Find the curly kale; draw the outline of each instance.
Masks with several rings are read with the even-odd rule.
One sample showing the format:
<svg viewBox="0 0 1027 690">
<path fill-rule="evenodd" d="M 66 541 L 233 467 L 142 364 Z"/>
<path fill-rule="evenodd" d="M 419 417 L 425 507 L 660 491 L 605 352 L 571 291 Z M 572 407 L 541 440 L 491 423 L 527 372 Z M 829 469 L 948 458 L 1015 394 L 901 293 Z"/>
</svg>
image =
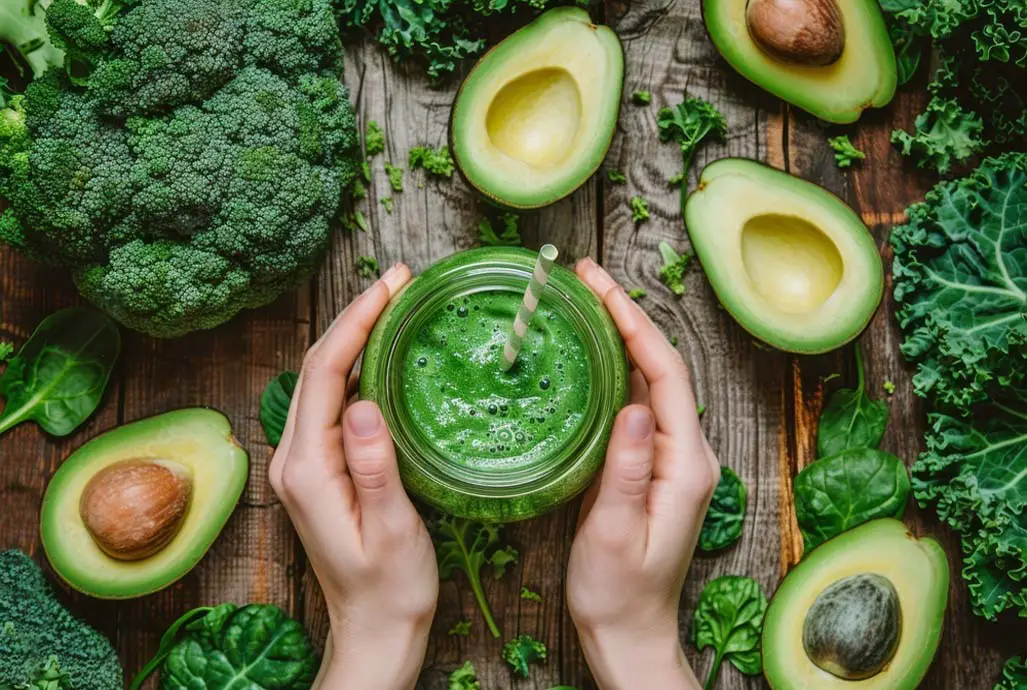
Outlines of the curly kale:
<svg viewBox="0 0 1027 690">
<path fill-rule="evenodd" d="M 0 551 L 0 687 L 64 690 L 70 685 L 76 690 L 109 690 L 122 687 L 122 670 L 115 652 L 109 641 L 98 632 L 76 618 L 57 601 L 42 572 L 32 559 L 20 550 Z"/>
<path fill-rule="evenodd" d="M 552 0 L 335 0 L 342 27 L 349 32 L 368 30 L 396 61 L 412 59 L 423 65 L 429 77 L 435 82 L 453 74 L 464 60 L 481 52 L 485 47 L 494 23 L 507 28 L 512 17 L 529 17 L 552 4 Z"/>
<path fill-rule="evenodd" d="M 955 165 L 964 163 L 978 154 L 1024 148 L 1027 139 L 1027 15 L 1020 0 L 997 0 L 986 2 L 971 0 L 887 0 L 881 4 L 888 14 L 891 34 L 899 60 L 900 78 L 908 79 L 931 43 L 940 59 L 929 88 L 932 98 L 925 112 L 917 117 L 913 133 L 898 131 L 892 136 L 904 154 L 915 158 L 920 166 L 934 168 L 944 175 Z"/>
<path fill-rule="evenodd" d="M 80 292 L 128 327 L 162 338 L 220 325 L 241 310 L 269 303 L 311 274 L 326 247 L 333 223 L 360 179 L 359 137 L 347 89 L 339 79 L 340 43 L 329 0 L 137 0 L 111 20 L 108 46 L 89 58 L 96 68 L 84 79 L 51 69 L 0 112 L 0 194 L 11 206 L 0 218 L 0 240 L 42 261 L 71 268 Z M 70 14 L 48 15 L 54 29 L 69 33 Z M 75 0 L 54 0 L 54 10 L 76 4 Z M 100 8 L 82 6 L 98 21 Z"/>
<path fill-rule="evenodd" d="M 524 678 L 529 677 L 529 664 L 544 662 L 547 658 L 547 650 L 546 645 L 527 634 L 522 634 L 505 644 L 502 653 L 502 657 L 510 666 L 514 673 Z"/>
<path fill-rule="evenodd" d="M 899 322 L 907 337 L 900 348 L 905 356 L 919 365 L 913 381 L 917 394 L 934 397 L 943 404 L 963 407 L 985 397 L 989 390 L 1021 383 L 1027 375 L 1023 362 L 1027 355 L 1027 228 L 1027 154 L 1012 154 L 987 160 L 969 177 L 940 184 L 927 194 L 925 201 L 907 209 L 908 223 L 893 229 L 891 241 L 895 249 L 893 275 Z"/>
</svg>

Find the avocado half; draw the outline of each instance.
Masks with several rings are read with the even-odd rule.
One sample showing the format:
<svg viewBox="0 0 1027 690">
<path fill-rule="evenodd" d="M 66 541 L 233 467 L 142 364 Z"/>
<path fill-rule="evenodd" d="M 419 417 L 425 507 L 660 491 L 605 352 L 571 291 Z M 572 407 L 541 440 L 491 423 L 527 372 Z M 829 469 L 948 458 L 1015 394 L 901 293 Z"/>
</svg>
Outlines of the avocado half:
<svg viewBox="0 0 1027 690">
<path fill-rule="evenodd" d="M 762 48 L 753 38 L 747 25 L 746 12 L 750 0 L 702 0 L 702 11 L 708 34 L 718 51 L 737 72 L 761 88 L 817 117 L 832 123 L 850 123 L 858 120 L 864 109 L 884 106 L 893 99 L 897 83 L 896 59 L 886 24 L 877 0 L 836 0 L 845 34 L 844 48 L 835 62 L 824 65 L 805 65 L 779 58 Z"/>
<path fill-rule="evenodd" d="M 461 86 L 452 111 L 450 134 L 452 154 L 466 181 L 493 202 L 509 208 L 528 209 L 546 206 L 574 192 L 599 168 L 610 145 L 619 113 L 624 69 L 623 49 L 616 34 L 608 27 L 593 24 L 584 8 L 562 7 L 548 11 L 495 46 L 479 60 Z"/>
<path fill-rule="evenodd" d="M 840 199 L 814 184 L 750 159 L 728 159 L 717 160 L 703 169 L 697 189 L 686 200 L 684 211 L 686 224 L 695 251 L 721 303 L 743 328 L 759 339 L 781 350 L 809 354 L 832 350 L 855 338 L 866 326 L 879 305 L 883 292 L 883 265 L 874 239 L 857 214 Z"/>
<path fill-rule="evenodd" d="M 762 641 L 764 674 L 772 690 L 912 690 L 917 688 L 930 666 L 939 643 L 948 596 L 949 568 L 945 552 L 932 538 L 915 538 L 900 521 L 887 518 L 872 521 L 846 532 L 816 548 L 787 575 L 774 596 L 766 613 Z M 839 677 L 848 670 L 852 678 Z"/>
<path fill-rule="evenodd" d="M 229 420 L 222 413 L 201 407 L 174 411 L 121 426 L 96 437 L 71 454 L 60 467 L 47 487 L 41 511 L 41 534 L 44 550 L 55 572 L 74 589 L 98 598 L 118 599 L 135 597 L 155 592 L 175 582 L 195 566 L 217 538 L 241 496 L 248 474 L 248 453 L 234 440 Z M 87 507 L 92 504 L 91 510 L 105 514 L 89 517 L 116 531 L 118 521 L 133 529 L 145 530 L 172 512 L 175 520 L 167 520 L 167 528 L 145 532 L 152 548 L 132 551 L 125 543 L 126 528 L 111 539 L 100 538 L 87 524 Z M 139 511 L 139 500 L 157 505 L 153 512 Z M 167 497 L 180 487 L 188 487 L 177 502 Z M 123 547 L 126 553 L 116 557 L 110 554 Z"/>
</svg>

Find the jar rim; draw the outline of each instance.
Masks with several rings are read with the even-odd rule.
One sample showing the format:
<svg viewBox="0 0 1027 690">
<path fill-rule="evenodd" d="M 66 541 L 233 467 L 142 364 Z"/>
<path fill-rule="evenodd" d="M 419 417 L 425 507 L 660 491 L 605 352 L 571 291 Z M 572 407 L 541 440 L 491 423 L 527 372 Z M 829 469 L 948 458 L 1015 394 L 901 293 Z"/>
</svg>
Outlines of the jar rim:
<svg viewBox="0 0 1027 690">
<path fill-rule="evenodd" d="M 615 415 L 626 401 L 628 373 L 623 343 L 603 305 L 572 271 L 555 265 L 541 303 L 570 320 L 589 357 L 590 389 L 583 417 L 570 437 L 529 464 L 506 470 L 475 468 L 448 460 L 438 447 L 411 423 L 410 414 L 403 408 L 402 381 L 403 360 L 411 339 L 427 318 L 446 302 L 470 294 L 500 290 L 523 293 L 538 255 L 522 248 L 484 248 L 455 254 L 431 266 L 394 298 L 376 326 L 367 347 L 361 381 L 361 398 L 377 401 L 395 442 L 401 475 L 407 488 L 428 502 L 460 516 L 510 521 L 539 514 L 583 491 L 602 464 Z"/>
</svg>

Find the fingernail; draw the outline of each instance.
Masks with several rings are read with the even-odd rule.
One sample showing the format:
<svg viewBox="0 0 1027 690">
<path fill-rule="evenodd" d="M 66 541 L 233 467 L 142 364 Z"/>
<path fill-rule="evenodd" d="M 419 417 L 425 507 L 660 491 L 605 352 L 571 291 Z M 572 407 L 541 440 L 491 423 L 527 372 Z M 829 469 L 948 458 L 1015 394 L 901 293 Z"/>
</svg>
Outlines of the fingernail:
<svg viewBox="0 0 1027 690">
<path fill-rule="evenodd" d="M 640 442 L 645 441 L 651 433 L 652 429 L 652 415 L 648 409 L 641 407 L 637 407 L 629 410 L 625 424 L 625 429 L 629 439 L 633 441 Z"/>
<path fill-rule="evenodd" d="M 591 257 L 587 256 L 579 260 L 578 265 L 581 269 L 590 270 L 598 265 L 596 263 Z"/>
<path fill-rule="evenodd" d="M 374 436 L 381 427 L 381 415 L 376 405 L 366 401 L 362 401 L 351 406 L 346 416 L 348 425 L 355 436 L 359 438 L 368 438 Z"/>
<path fill-rule="evenodd" d="M 390 267 L 381 277 L 382 280 L 387 281 L 398 273 L 400 268 L 400 264 L 398 263 Z"/>
</svg>

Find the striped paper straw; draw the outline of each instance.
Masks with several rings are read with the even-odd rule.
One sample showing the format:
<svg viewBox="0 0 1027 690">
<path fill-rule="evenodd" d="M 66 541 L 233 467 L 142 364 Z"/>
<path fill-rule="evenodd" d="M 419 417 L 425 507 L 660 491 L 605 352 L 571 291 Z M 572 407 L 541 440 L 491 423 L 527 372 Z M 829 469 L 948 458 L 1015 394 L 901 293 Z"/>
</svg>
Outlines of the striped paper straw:
<svg viewBox="0 0 1027 690">
<path fill-rule="evenodd" d="M 513 366 L 520 351 L 531 320 L 536 310 L 549 277 L 552 266 L 558 255 L 557 248 L 549 243 L 540 248 L 539 255 L 522 302 L 517 314 L 503 350 L 503 370 L 507 371 Z"/>
</svg>

